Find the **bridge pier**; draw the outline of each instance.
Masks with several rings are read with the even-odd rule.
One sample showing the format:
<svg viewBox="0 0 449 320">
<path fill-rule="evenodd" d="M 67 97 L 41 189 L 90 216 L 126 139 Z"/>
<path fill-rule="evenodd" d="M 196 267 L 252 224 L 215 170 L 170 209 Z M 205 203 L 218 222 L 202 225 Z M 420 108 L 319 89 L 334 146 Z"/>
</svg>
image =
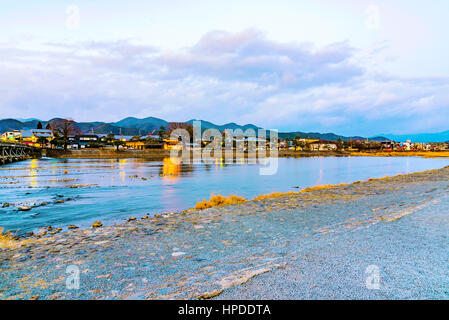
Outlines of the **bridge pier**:
<svg viewBox="0 0 449 320">
<path fill-rule="evenodd" d="M 0 142 L 0 165 L 23 160 L 35 158 L 39 158 L 41 155 L 41 150 L 37 148 L 31 147 L 26 145 L 16 144 L 6 144 L 8 143 L 2 144 Z"/>
</svg>

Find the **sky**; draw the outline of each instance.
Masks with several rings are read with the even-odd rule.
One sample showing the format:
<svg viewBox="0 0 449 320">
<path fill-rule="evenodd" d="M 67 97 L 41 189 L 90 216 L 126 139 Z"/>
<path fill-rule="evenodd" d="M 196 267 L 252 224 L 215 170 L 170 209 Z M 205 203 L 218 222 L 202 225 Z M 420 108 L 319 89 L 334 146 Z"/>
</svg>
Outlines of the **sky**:
<svg viewBox="0 0 449 320">
<path fill-rule="evenodd" d="M 0 14 L 0 118 L 35 118 L 46 120 L 56 117 L 65 117 L 80 121 L 98 121 L 113 122 L 129 116 L 141 118 L 152 116 L 171 121 L 186 121 L 194 118 L 207 120 L 219 124 L 234 122 L 241 124 L 251 123 L 270 129 L 285 131 L 330 132 L 346 135 L 406 134 L 449 130 L 449 44 L 447 40 L 449 1 L 396 0 L 392 1 L 338 0 L 275 0 L 218 1 L 206 0 L 127 1 L 107 0 L 92 1 L 84 0 L 23 0 L 14 2 L 1 1 Z"/>
</svg>

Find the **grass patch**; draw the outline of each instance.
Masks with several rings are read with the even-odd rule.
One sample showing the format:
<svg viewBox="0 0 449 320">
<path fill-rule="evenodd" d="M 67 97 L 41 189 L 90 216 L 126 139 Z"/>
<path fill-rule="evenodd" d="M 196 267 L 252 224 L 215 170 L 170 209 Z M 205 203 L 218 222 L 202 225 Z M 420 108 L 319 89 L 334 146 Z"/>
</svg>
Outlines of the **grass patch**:
<svg viewBox="0 0 449 320">
<path fill-rule="evenodd" d="M 319 185 L 311 187 L 306 188 L 301 190 L 300 192 L 303 193 L 313 191 L 321 190 L 325 190 L 337 187 L 340 187 L 348 185 L 347 183 L 340 183 L 342 184 L 334 185 Z"/>
<path fill-rule="evenodd" d="M 363 152 L 351 152 L 350 155 L 353 156 L 362 156 L 381 157 L 390 156 L 394 157 L 405 156 L 417 156 L 426 158 L 449 157 L 449 152 L 447 151 L 385 151 L 369 152 L 365 152 L 361 151 Z"/>
<path fill-rule="evenodd" d="M 10 232 L 4 232 L 4 228 L 0 228 L 0 249 L 14 249 L 32 243 L 38 242 L 38 239 L 18 239 Z"/>
<path fill-rule="evenodd" d="M 278 192 L 273 192 L 275 193 L 266 194 L 262 194 L 254 198 L 253 201 L 263 200 L 265 199 L 276 198 L 289 195 L 294 195 L 299 193 L 297 192 L 284 192 L 286 193 Z"/>
<path fill-rule="evenodd" d="M 324 190 L 336 187 L 340 187 L 342 186 L 349 185 L 346 183 L 341 183 L 343 184 L 333 185 L 321 185 L 310 187 L 303 189 L 298 192 L 276 192 L 268 194 L 262 194 L 254 198 L 253 201 L 275 198 L 291 195 L 297 195 L 301 193 L 304 193 L 312 191 L 320 190 Z M 361 184 L 361 181 L 356 182 Z"/>
<path fill-rule="evenodd" d="M 247 202 L 246 198 L 234 195 L 229 195 L 231 196 L 227 197 L 220 195 L 212 195 L 209 200 L 204 200 L 195 204 L 195 209 L 201 210 L 213 207 L 228 205 L 233 205 L 242 203 Z"/>
</svg>

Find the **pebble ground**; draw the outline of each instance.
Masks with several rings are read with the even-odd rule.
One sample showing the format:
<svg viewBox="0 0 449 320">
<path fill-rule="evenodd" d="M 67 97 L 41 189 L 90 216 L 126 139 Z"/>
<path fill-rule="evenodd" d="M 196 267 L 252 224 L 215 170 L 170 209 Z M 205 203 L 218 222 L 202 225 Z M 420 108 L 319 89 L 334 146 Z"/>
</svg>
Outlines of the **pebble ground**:
<svg viewBox="0 0 449 320">
<path fill-rule="evenodd" d="M 76 230 L 26 242 L 13 248 L 0 248 L 0 299 L 196 299 L 201 298 L 224 299 L 449 299 L 449 167 L 441 169 L 363 182 L 322 190 L 318 190 L 231 206 L 157 216 L 150 219 L 137 219 L 123 224 L 92 229 Z M 79 288 L 70 289 L 70 275 L 75 276 L 79 270 Z M 366 286 L 367 278 L 372 279 L 378 270 L 378 286 Z"/>
</svg>

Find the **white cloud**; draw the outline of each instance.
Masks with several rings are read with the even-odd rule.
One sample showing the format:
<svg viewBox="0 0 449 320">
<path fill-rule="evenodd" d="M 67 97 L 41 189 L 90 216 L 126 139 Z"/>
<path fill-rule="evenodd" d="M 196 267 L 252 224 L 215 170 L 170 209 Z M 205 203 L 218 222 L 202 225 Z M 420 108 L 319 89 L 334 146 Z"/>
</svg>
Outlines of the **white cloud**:
<svg viewBox="0 0 449 320">
<path fill-rule="evenodd" d="M 281 130 L 334 131 L 338 133 L 367 135 L 384 132 L 412 131 L 416 128 L 431 130 L 448 129 L 443 122 L 429 121 L 436 113 L 446 118 L 449 114 L 448 78 L 402 78 L 373 72 L 379 60 L 374 58 L 376 52 L 362 52 L 350 46 L 349 42 L 340 42 L 317 48 L 309 43 L 284 43 L 268 40 L 261 31 L 250 29 L 235 33 L 216 31 L 207 33 L 195 45 L 175 51 L 168 51 L 150 45 L 127 41 L 64 43 L 44 43 L 39 50 L 26 49 L 26 44 L 0 44 L 0 53 L 3 58 L 0 64 L 0 117 L 28 117 L 49 118 L 57 116 L 67 116 L 82 121 L 98 120 L 115 121 L 127 116 L 154 116 L 176 121 L 200 118 L 220 123 L 229 121 L 251 123 Z M 440 127 L 424 127 L 423 123 Z"/>
</svg>

